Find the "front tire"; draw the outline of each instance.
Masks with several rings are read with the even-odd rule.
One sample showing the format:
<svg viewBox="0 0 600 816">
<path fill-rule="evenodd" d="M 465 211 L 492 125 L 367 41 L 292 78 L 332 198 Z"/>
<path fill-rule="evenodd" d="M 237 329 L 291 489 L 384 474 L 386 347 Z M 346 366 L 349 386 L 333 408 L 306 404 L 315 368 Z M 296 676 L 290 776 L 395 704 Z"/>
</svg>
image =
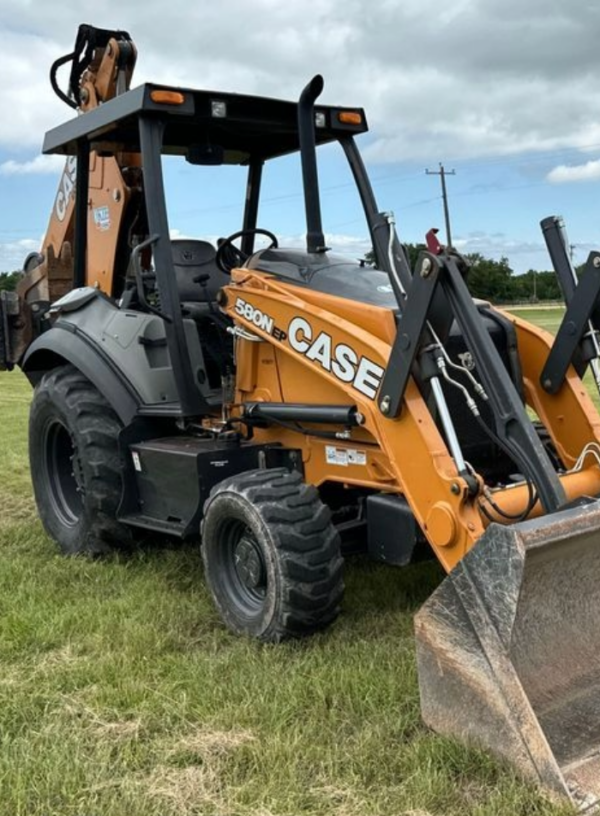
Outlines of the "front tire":
<svg viewBox="0 0 600 816">
<path fill-rule="evenodd" d="M 118 447 L 118 435 L 122 426 L 114 411 L 93 384 L 73 366 L 65 365 L 56 368 L 44 375 L 35 390 L 30 412 L 29 433 L 29 451 L 32 480 L 39 514 L 45 530 L 58 544 L 65 555 L 83 554 L 96 556 L 130 544 L 132 539 L 130 528 L 116 521 L 116 515 L 122 492 L 123 466 Z"/>
<path fill-rule="evenodd" d="M 299 474 L 282 469 L 248 471 L 225 480 L 215 487 L 205 505 L 202 526 L 202 553 L 207 583 L 223 621 L 235 633 L 249 635 L 266 642 L 278 642 L 287 638 L 303 636 L 326 627 L 337 617 L 343 592 L 342 561 L 338 534 L 332 524 L 329 510 L 320 500 L 315 488 L 304 483 Z"/>
</svg>

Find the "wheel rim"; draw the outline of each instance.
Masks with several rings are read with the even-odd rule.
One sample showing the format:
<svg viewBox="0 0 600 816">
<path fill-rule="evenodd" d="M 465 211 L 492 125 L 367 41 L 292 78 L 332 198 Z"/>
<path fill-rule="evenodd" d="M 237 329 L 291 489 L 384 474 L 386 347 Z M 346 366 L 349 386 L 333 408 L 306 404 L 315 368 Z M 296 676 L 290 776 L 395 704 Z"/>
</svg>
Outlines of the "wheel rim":
<svg viewBox="0 0 600 816">
<path fill-rule="evenodd" d="M 267 592 L 267 570 L 263 552 L 252 530 L 242 521 L 231 521 L 224 531 L 223 539 L 225 562 L 222 577 L 225 591 L 243 616 L 254 617 L 259 614 L 265 604 Z"/>
<path fill-rule="evenodd" d="M 71 435 L 66 426 L 58 420 L 54 420 L 46 426 L 44 447 L 45 453 L 45 464 L 48 486 L 48 494 L 54 511 L 65 525 L 72 527 L 76 525 L 83 513 L 83 476 L 81 464 Z"/>
</svg>

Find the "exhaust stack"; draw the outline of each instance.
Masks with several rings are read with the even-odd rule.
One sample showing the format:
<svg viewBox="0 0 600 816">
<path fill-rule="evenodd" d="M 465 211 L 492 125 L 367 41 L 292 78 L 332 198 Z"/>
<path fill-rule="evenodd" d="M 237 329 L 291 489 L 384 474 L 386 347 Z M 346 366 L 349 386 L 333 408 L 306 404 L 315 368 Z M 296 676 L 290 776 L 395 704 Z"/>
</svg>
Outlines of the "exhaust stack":
<svg viewBox="0 0 600 816">
<path fill-rule="evenodd" d="M 316 75 L 306 86 L 300 96 L 298 104 L 298 125 L 303 181 L 307 228 L 307 253 L 321 253 L 327 251 L 322 226 L 316 153 L 314 109 L 314 103 L 323 91 L 324 81 L 322 75 Z"/>
</svg>

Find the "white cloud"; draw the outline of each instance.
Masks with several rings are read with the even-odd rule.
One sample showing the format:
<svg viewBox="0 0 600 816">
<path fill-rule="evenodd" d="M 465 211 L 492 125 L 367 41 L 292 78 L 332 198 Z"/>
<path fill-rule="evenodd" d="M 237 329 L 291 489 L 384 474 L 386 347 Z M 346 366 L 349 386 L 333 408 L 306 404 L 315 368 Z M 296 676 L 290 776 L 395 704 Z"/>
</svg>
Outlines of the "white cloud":
<svg viewBox="0 0 600 816">
<path fill-rule="evenodd" d="M 342 254 L 352 258 L 362 258 L 372 248 L 369 239 L 363 237 L 340 234 L 327 233 L 325 237 L 327 246 L 334 252 Z M 306 234 L 296 234 L 294 235 L 278 235 L 278 242 L 280 247 L 295 248 L 306 248 Z M 219 236 L 214 235 L 192 236 L 176 228 L 170 228 L 170 240 L 207 240 L 216 247 Z M 261 249 L 267 246 L 270 242 L 266 236 L 258 235 L 256 239 L 256 248 Z"/>
<path fill-rule="evenodd" d="M 20 240 L 4 243 L 0 242 L 0 271 L 13 271 L 21 269 L 24 261 L 28 254 L 35 251 L 39 251 L 41 239 L 25 238 Z"/>
<path fill-rule="evenodd" d="M 0 145 L 14 150 L 28 148 L 40 149 L 45 131 L 50 127 L 71 116 L 64 105 L 53 94 L 48 79 L 48 74 L 51 63 L 62 51 L 61 44 L 42 34 L 35 34 L 35 28 L 29 33 L 16 33 L 1 23 L 6 14 L 3 10 L 0 14 L 0 26 L 2 30 L 3 68 L 4 80 L 0 89 L 0 108 L 3 112 L 0 118 Z"/>
<path fill-rule="evenodd" d="M 176 228 L 170 228 L 169 235 L 171 240 L 210 240 L 209 238 L 205 238 L 198 236 L 193 236 L 180 230 Z"/>
<path fill-rule="evenodd" d="M 93 0 L 65 0 L 60 5 L 22 0 L 0 6 L 0 26 L 3 30 L 3 82 L 0 88 L 0 144 L 15 146 L 40 144 L 45 129 L 72 115 L 53 95 L 46 78 L 51 61 L 72 49 L 76 20 L 90 18 L 98 25 L 128 28 L 140 50 L 135 82 L 151 79 L 162 82 L 295 98 L 312 73 L 322 72 L 327 80 L 323 102 L 365 105 L 375 138 L 368 154 L 373 161 L 434 160 L 590 146 L 600 140 L 600 96 L 596 93 L 597 32 L 600 28 L 600 4 L 552 0 L 462 0 L 444 12 L 437 0 L 410 0 L 373 3 L 368 0 L 313 0 L 308 19 L 305 3 L 268 0 L 222 0 L 217 4 L 190 4 L 182 0 L 171 0 L 167 15 L 160 0 L 145 0 L 142 16 L 139 3 L 105 0 L 101 7 Z"/>
<path fill-rule="evenodd" d="M 38 155 L 34 159 L 21 162 L 14 160 L 8 160 L 0 164 L 0 175 L 10 176 L 14 175 L 45 174 L 54 174 L 58 175 L 63 168 L 65 161 L 64 156 L 50 156 Z"/>
<path fill-rule="evenodd" d="M 354 258 L 361 258 L 372 249 L 372 243 L 368 238 L 362 237 L 339 234 L 326 234 L 326 242 L 332 251 Z"/>
<path fill-rule="evenodd" d="M 600 179 L 600 160 L 592 160 L 584 164 L 574 165 L 560 165 L 552 169 L 547 176 L 547 180 L 553 183 L 566 183 L 573 182 L 588 181 Z"/>
<path fill-rule="evenodd" d="M 325 240 L 326 244 L 332 252 L 341 254 L 351 258 L 362 258 L 372 247 L 371 241 L 368 238 L 343 234 L 329 233 L 325 233 Z M 282 247 L 295 248 L 306 248 L 306 234 L 297 234 L 292 235 L 279 236 L 279 244 Z"/>
<path fill-rule="evenodd" d="M 525 256 L 545 252 L 545 244 L 541 241 L 529 241 L 512 238 L 502 233 L 489 234 L 481 231 L 476 231 L 464 236 L 460 236 L 453 240 L 453 244 L 457 250 L 464 254 L 479 253 L 486 257 L 497 259 L 504 256 L 512 260 L 518 256 Z"/>
<path fill-rule="evenodd" d="M 453 243 L 462 254 L 480 254 L 484 257 L 499 260 L 504 257 L 509 259 L 509 264 L 516 274 L 520 274 L 531 268 L 538 269 L 552 269 L 545 244 L 541 241 L 531 241 L 511 237 L 503 233 L 496 233 L 490 234 L 482 231 L 478 231 L 456 238 Z"/>
</svg>

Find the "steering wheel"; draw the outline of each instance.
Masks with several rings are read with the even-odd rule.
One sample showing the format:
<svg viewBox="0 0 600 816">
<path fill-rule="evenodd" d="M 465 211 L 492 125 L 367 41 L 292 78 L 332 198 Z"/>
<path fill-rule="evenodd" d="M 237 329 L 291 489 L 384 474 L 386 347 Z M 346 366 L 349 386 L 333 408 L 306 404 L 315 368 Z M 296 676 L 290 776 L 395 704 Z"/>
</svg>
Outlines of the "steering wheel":
<svg viewBox="0 0 600 816">
<path fill-rule="evenodd" d="M 233 242 L 239 238 L 249 235 L 256 235 L 261 234 L 267 236 L 271 242 L 266 249 L 277 248 L 278 244 L 277 237 L 271 232 L 264 229 L 257 228 L 253 229 L 241 230 L 230 235 L 224 239 L 220 239 L 215 258 L 216 265 L 224 272 L 229 274 L 239 261 L 240 266 L 249 256 L 244 253 L 236 247 L 233 246 Z M 235 261 L 230 259 L 234 253 L 237 257 Z M 228 261 L 227 255 L 230 256 Z"/>
</svg>

